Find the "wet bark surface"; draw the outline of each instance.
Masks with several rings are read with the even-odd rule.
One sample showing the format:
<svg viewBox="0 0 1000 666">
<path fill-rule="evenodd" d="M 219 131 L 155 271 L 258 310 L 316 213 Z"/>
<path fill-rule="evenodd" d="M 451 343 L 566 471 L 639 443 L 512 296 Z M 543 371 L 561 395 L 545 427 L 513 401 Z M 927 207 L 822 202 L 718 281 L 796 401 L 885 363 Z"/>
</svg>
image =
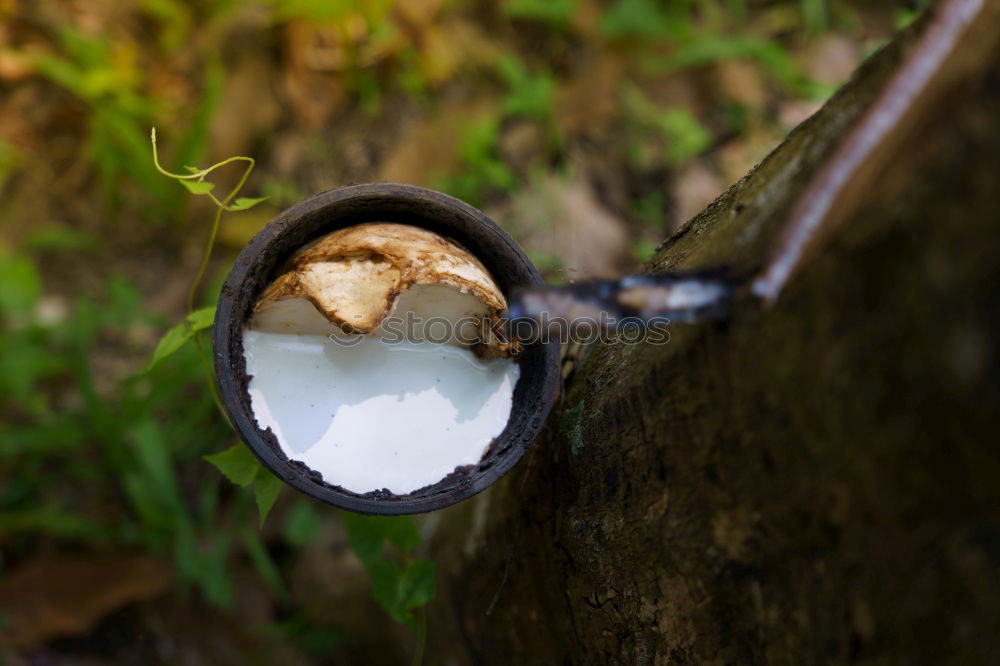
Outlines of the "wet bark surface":
<svg viewBox="0 0 1000 666">
<path fill-rule="evenodd" d="M 435 663 L 698 663 L 991 663 L 1000 647 L 1000 464 L 995 434 L 1000 378 L 995 330 L 1000 324 L 1000 177 L 996 160 L 1000 152 L 1000 66 L 995 39 L 978 34 L 965 69 L 951 77 L 856 196 L 855 208 L 800 269 L 773 308 L 746 297 L 725 323 L 673 328 L 667 345 L 615 343 L 593 347 L 571 377 L 549 433 L 512 473 L 485 494 L 436 515 L 434 552 L 441 565 L 439 596 L 430 609 L 430 660 Z M 796 198 L 916 46 L 920 25 L 868 61 L 848 85 L 761 165 L 662 246 L 648 269 L 655 271 L 729 264 L 742 271 L 762 268 Z"/>
</svg>

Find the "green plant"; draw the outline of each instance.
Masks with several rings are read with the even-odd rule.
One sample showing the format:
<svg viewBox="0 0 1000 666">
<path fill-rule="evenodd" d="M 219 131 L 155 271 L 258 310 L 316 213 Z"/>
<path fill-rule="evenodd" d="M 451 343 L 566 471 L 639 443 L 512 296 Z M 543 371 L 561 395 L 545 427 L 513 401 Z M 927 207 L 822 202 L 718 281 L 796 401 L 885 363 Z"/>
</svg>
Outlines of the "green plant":
<svg viewBox="0 0 1000 666">
<path fill-rule="evenodd" d="M 675 27 L 679 25 L 661 5 L 653 0 L 617 0 L 602 15 L 600 26 L 603 33 L 610 38 L 629 38 L 652 39 L 676 36 Z"/>
<path fill-rule="evenodd" d="M 551 73 L 546 71 L 532 73 L 521 60 L 509 54 L 505 54 L 497 61 L 496 69 L 507 89 L 500 108 L 504 117 L 525 117 L 548 122 L 553 118 L 555 79 Z"/>
<path fill-rule="evenodd" d="M 313 21 L 329 21 L 333 22 L 344 21 L 353 15 L 361 15 L 369 25 L 377 25 L 385 23 L 392 8 L 393 0 L 268 0 L 277 17 L 282 20 L 301 18 Z"/>
<path fill-rule="evenodd" d="M 208 455 L 204 458 L 211 463 L 230 481 L 243 488 L 252 486 L 259 513 L 261 528 L 282 487 L 282 481 L 264 469 L 245 446 L 238 444 L 223 451 L 212 455 Z"/>
<path fill-rule="evenodd" d="M 167 171 L 159 163 L 155 127 L 150 132 L 154 167 L 161 174 L 177 181 L 193 194 L 207 195 L 217 207 L 215 213 L 203 259 L 188 294 L 188 317 L 193 314 L 195 296 L 207 269 L 223 212 L 246 210 L 265 200 L 267 197 L 249 198 L 236 196 L 242 189 L 255 165 L 255 159 L 244 156 L 234 156 L 202 169 L 185 165 L 188 174 L 178 174 Z M 221 200 L 212 193 L 215 184 L 204 179 L 210 173 L 224 166 L 242 161 L 247 164 L 235 186 Z M 153 364 L 162 358 L 154 355 Z"/>
<path fill-rule="evenodd" d="M 0 139 L 0 192 L 2 192 L 7 180 L 18 164 L 20 156 L 16 148 L 8 141 Z"/>
<path fill-rule="evenodd" d="M 414 659 L 415 665 L 421 662 L 426 641 L 426 606 L 434 596 L 436 584 L 436 565 L 428 560 L 415 557 L 412 552 L 421 544 L 422 539 L 411 517 L 365 516 L 349 512 L 341 512 L 342 521 L 348 536 L 349 545 L 370 575 L 373 597 L 392 618 L 413 630 L 418 636 L 418 649 Z"/>
<path fill-rule="evenodd" d="M 723 30 L 723 11 L 716 0 L 702 0 L 693 7 L 692 2 L 658 3 L 653 0 L 617 0 L 602 15 L 601 28 L 606 36 L 628 42 L 646 51 L 639 59 L 647 69 L 660 74 L 727 60 L 744 58 L 755 61 L 776 80 L 795 94 L 821 100 L 833 92 L 830 88 L 814 82 L 796 66 L 787 50 L 778 41 L 745 33 L 729 34 Z M 813 33 L 825 30 L 828 11 L 826 0 L 800 0 L 803 22 Z M 742 0 L 728 0 L 730 14 L 738 25 L 746 19 L 746 8 Z M 704 20 L 700 23 L 695 21 L 696 7 Z"/>
<path fill-rule="evenodd" d="M 669 162 L 679 164 L 702 152 L 710 145 L 712 138 L 711 132 L 704 127 L 691 112 L 683 108 L 667 108 L 655 122 L 655 126 L 663 135 L 666 140 L 666 154 Z"/>
<path fill-rule="evenodd" d="M 823 99 L 833 93 L 830 87 L 813 81 L 796 66 L 787 50 L 777 42 L 752 36 L 742 35 L 703 34 L 682 41 L 673 54 L 663 57 L 651 57 L 646 59 L 646 66 L 652 70 L 662 73 L 728 60 L 744 58 L 755 61 L 776 80 L 798 96 L 814 99 Z"/>
<path fill-rule="evenodd" d="M 894 16 L 894 22 L 897 29 L 904 28 L 914 21 L 929 4 L 931 0 L 916 0 L 908 4 L 911 6 L 898 9 Z"/>
<path fill-rule="evenodd" d="M 539 21 L 555 28 L 564 29 L 568 28 L 577 10 L 576 0 L 507 0 L 503 5 L 503 11 L 509 18 Z"/>
<path fill-rule="evenodd" d="M 631 215 L 649 229 L 661 234 L 666 231 L 666 227 L 664 194 L 659 189 L 645 196 L 635 198 L 631 203 Z"/>
<path fill-rule="evenodd" d="M 654 255 L 657 248 L 657 244 L 646 239 L 639 239 L 634 241 L 631 247 L 632 254 L 636 261 L 641 263 L 649 260 Z"/>
<path fill-rule="evenodd" d="M 481 205 L 493 191 L 510 192 L 518 185 L 518 178 L 499 155 L 498 148 L 500 125 L 500 118 L 495 117 L 468 125 L 459 130 L 458 152 L 462 167 L 459 172 L 449 177 L 440 178 L 436 184 L 437 188 L 474 205 Z"/>
<path fill-rule="evenodd" d="M 440 179 L 436 187 L 475 205 L 482 205 L 490 195 L 499 192 L 511 193 L 521 184 L 519 178 L 500 156 L 499 145 L 502 124 L 505 119 L 524 118 L 539 122 L 545 130 L 550 149 L 557 150 L 561 147 L 561 140 L 556 130 L 553 116 L 554 104 L 555 79 L 551 72 L 532 73 L 519 58 L 506 53 L 497 61 L 496 70 L 506 89 L 498 114 L 459 129 L 458 155 L 462 164 L 459 173 Z"/>
<path fill-rule="evenodd" d="M 170 366 L 136 374 L 110 375 L 108 368 L 123 359 L 141 357 L 141 345 L 126 341 L 143 337 L 162 321 L 142 308 L 140 293 L 125 279 L 110 280 L 101 299 L 81 298 L 62 316 L 44 315 L 40 275 L 31 259 L 1 250 L 0 255 L 0 354 L 0 470 L 0 537 L 5 543 L 5 560 L 27 554 L 38 539 L 57 539 L 80 544 L 138 546 L 173 558 L 179 582 L 199 588 L 210 602 L 226 606 L 233 598 L 228 563 L 234 552 L 238 530 L 218 510 L 219 483 L 201 483 L 194 499 L 182 487 L 182 478 L 191 475 L 201 456 L 228 436 L 229 430 L 218 416 L 208 392 L 193 390 L 203 387 L 197 348 L 180 349 Z M 236 497 L 236 515 L 246 514 L 246 500 Z M 254 543 L 244 541 L 244 553 Z"/>
<path fill-rule="evenodd" d="M 187 175 L 167 172 L 159 163 L 155 127 L 150 135 L 154 165 L 158 172 L 178 182 L 193 194 L 208 196 L 216 207 L 215 213 L 201 264 L 188 293 L 188 313 L 184 319 L 166 332 L 157 345 L 147 369 L 151 370 L 182 347 L 187 341 L 192 340 L 199 351 L 199 358 L 203 357 L 200 338 L 203 331 L 211 327 L 215 312 L 214 305 L 194 310 L 195 299 L 208 267 L 223 212 L 246 210 L 264 201 L 266 197 L 253 198 L 237 197 L 256 163 L 253 158 L 242 156 L 232 157 L 202 169 L 186 165 Z M 244 446 L 236 445 L 224 451 L 205 458 L 215 466 L 232 482 L 244 488 L 252 486 L 262 526 L 281 489 L 281 481 L 265 470 Z M 221 200 L 213 194 L 215 184 L 204 179 L 218 168 L 242 161 L 246 166 L 234 187 Z M 216 390 L 211 369 L 206 362 L 204 368 L 207 380 L 220 411 L 224 414 Z"/>
<path fill-rule="evenodd" d="M 383 85 L 382 76 L 372 67 L 383 59 L 391 63 L 395 76 L 407 90 L 414 92 L 421 91 L 427 83 L 421 72 L 420 57 L 415 58 L 413 49 L 403 47 L 408 31 L 407 25 L 399 26 L 393 14 L 395 0 L 267 0 L 277 21 L 299 20 L 331 28 L 337 39 L 339 78 L 348 90 L 356 96 L 365 115 L 375 116 L 381 108 Z"/>
<path fill-rule="evenodd" d="M 807 30 L 813 33 L 819 33 L 823 32 L 827 29 L 828 19 L 828 11 L 827 0 L 800 0 L 801 10 L 804 24 Z"/>
<path fill-rule="evenodd" d="M 64 54 L 32 53 L 25 55 L 37 71 L 88 105 L 85 154 L 95 167 L 99 186 L 108 207 L 117 208 L 122 202 L 123 193 L 129 190 L 120 187 L 121 180 L 128 178 L 140 185 L 141 190 L 155 199 L 155 206 L 132 201 L 134 207 L 152 219 L 177 219 L 184 201 L 174 196 L 146 158 L 145 128 L 162 110 L 162 104 L 144 93 L 143 69 L 138 65 L 134 44 L 90 37 L 64 26 L 57 33 L 57 40 Z M 196 107 L 177 154 L 178 163 L 185 163 L 196 160 L 203 148 L 207 124 L 221 88 L 221 68 L 211 60 L 206 67 L 205 89 L 201 101 Z"/>
<path fill-rule="evenodd" d="M 343 512 L 343 519 L 353 549 L 371 575 L 373 595 L 394 620 L 401 622 L 417 632 L 420 642 L 419 663 L 426 638 L 424 607 L 434 594 L 435 568 L 431 562 L 413 557 L 411 551 L 420 544 L 420 536 L 410 518 L 371 518 Z M 211 326 L 215 308 L 193 309 L 194 299 L 210 258 L 222 212 L 249 209 L 266 198 L 237 198 L 255 164 L 251 157 L 235 156 L 204 169 L 187 166 L 188 174 L 166 172 L 159 164 L 155 129 L 150 133 L 154 163 L 158 171 L 177 181 L 194 194 L 208 196 L 217 206 L 203 260 L 189 292 L 187 317 L 168 331 L 161 339 L 147 369 L 154 370 L 166 358 L 178 352 L 188 340 L 194 340 L 198 357 L 204 357 L 199 339 L 201 332 Z M 243 488 L 252 488 L 262 527 L 283 486 L 281 480 L 265 470 L 245 446 L 237 444 L 219 453 L 203 456 L 231 482 Z M 246 551 L 263 577 L 280 596 L 285 594 L 280 575 L 255 531 L 243 530 L 241 534 Z M 247 164 L 236 185 L 221 200 L 213 194 L 214 184 L 204 179 L 215 170 L 238 161 Z M 290 516 L 285 528 L 290 540 L 304 545 L 315 530 L 315 520 L 308 509 L 298 508 L 294 519 Z M 396 550 L 390 552 L 387 545 Z"/>
<path fill-rule="evenodd" d="M 650 140 L 662 142 L 665 155 L 668 163 L 677 165 L 699 154 L 709 147 L 713 138 L 711 132 L 700 123 L 688 109 L 678 107 L 659 109 L 635 86 L 627 86 L 623 92 L 623 100 L 626 111 L 639 132 L 630 143 L 630 149 L 634 154 L 640 147 L 649 145 Z M 633 162 L 641 161 L 634 157 Z"/>
<path fill-rule="evenodd" d="M 739 24 L 745 23 L 747 16 L 747 7 L 746 0 L 727 0 L 726 4 L 726 8 L 734 23 Z"/>
<path fill-rule="evenodd" d="M 293 547 L 300 548 L 306 547 L 314 541 L 319 531 L 322 519 L 310 500 L 298 500 L 287 513 L 283 525 L 283 532 L 284 540 Z"/>
<path fill-rule="evenodd" d="M 181 47 L 190 33 L 193 22 L 193 13 L 190 7 L 179 0 L 140 0 L 141 7 L 151 16 L 158 20 L 162 26 L 159 32 L 159 38 L 164 50 L 172 52 Z"/>
<path fill-rule="evenodd" d="M 547 280 L 551 282 L 559 279 L 558 272 L 563 269 L 563 261 L 561 257 L 548 251 L 535 248 L 527 249 L 527 253 L 533 264 L 546 276 Z"/>
</svg>

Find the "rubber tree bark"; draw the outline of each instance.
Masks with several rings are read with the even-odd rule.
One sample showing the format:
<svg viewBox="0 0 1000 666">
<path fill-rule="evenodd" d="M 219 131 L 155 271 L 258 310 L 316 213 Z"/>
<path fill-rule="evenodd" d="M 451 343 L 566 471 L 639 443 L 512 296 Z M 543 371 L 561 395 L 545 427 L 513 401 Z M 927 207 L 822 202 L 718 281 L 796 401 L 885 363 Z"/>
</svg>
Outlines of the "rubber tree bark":
<svg viewBox="0 0 1000 666">
<path fill-rule="evenodd" d="M 545 438 L 512 474 L 481 496 L 435 515 L 432 551 L 441 568 L 438 596 L 430 608 L 430 662 L 462 664 L 635 663 L 639 664 L 994 663 L 1000 650 L 1000 467 L 996 413 L 1000 403 L 1000 287 L 1000 61 L 995 34 L 998 3 L 970 3 L 995 22 L 972 21 L 931 95 L 908 101 L 919 106 L 852 191 L 853 206 L 794 275 L 773 307 L 747 295 L 725 323 L 673 328 L 667 345 L 615 343 L 593 346 L 568 381 L 561 408 Z M 941 8 L 866 62 L 851 82 L 765 161 L 662 245 L 647 269 L 653 271 L 728 265 L 749 274 L 766 267 L 796 202 L 886 87 L 945 11 Z"/>
</svg>

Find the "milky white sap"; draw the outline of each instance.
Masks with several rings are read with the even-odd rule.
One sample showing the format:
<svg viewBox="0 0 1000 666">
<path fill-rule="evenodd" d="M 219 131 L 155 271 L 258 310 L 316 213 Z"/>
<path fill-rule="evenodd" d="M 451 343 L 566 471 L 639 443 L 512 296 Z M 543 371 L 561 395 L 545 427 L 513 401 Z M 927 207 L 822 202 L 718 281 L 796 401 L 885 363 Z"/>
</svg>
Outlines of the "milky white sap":
<svg viewBox="0 0 1000 666">
<path fill-rule="evenodd" d="M 359 493 L 384 489 L 403 495 L 438 482 L 459 466 L 478 464 L 493 438 L 503 431 L 511 411 L 513 390 L 519 376 L 519 366 L 509 359 L 481 360 L 465 347 L 429 342 L 391 343 L 377 336 L 361 335 L 345 343 L 325 336 L 246 330 L 244 335 L 244 349 L 250 381 L 248 388 L 255 417 L 261 429 L 271 428 L 287 458 L 300 461 L 321 474 L 326 482 Z"/>
</svg>

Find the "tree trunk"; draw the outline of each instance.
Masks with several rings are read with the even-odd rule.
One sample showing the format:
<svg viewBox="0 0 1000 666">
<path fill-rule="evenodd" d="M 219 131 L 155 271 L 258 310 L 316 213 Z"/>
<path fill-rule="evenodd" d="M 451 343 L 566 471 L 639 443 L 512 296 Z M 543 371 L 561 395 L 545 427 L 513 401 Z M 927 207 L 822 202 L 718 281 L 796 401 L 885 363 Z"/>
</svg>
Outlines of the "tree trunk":
<svg viewBox="0 0 1000 666">
<path fill-rule="evenodd" d="M 485 494 L 435 515 L 434 557 L 442 565 L 438 597 L 429 609 L 430 663 L 481 664 L 634 663 L 996 663 L 1000 647 L 1000 452 L 994 432 L 1000 395 L 997 331 L 1000 308 L 1000 60 L 995 38 L 998 2 L 984 0 L 977 24 L 967 31 L 933 95 L 911 102 L 922 105 L 852 195 L 854 206 L 788 283 L 777 304 L 769 308 L 749 295 L 738 302 L 729 321 L 712 325 L 672 327 L 669 345 L 611 344 L 596 346 L 577 364 L 549 433 L 511 474 Z M 657 271 L 728 264 L 743 273 L 763 269 L 797 199 L 900 68 L 921 47 L 920 34 L 944 19 L 940 9 L 868 61 L 849 84 L 763 163 L 664 244 L 648 268 Z"/>
</svg>

